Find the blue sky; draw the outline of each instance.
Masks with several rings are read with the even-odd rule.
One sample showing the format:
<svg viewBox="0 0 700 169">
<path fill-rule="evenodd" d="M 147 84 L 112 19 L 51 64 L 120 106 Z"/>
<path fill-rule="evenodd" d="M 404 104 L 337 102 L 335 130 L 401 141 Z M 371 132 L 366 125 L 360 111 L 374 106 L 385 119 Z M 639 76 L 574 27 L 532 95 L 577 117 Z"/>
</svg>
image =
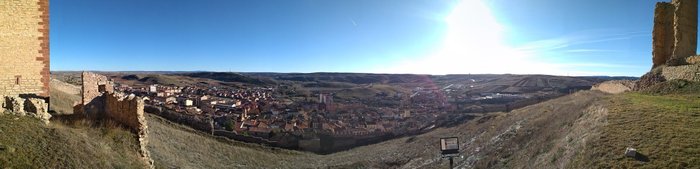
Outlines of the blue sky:
<svg viewBox="0 0 700 169">
<path fill-rule="evenodd" d="M 185 71 L 198 70 L 248 72 L 345 72 L 445 74 L 496 73 L 570 75 L 616 75 L 639 76 L 648 71 L 651 65 L 651 34 L 655 1 L 623 0 L 527 0 L 346 0 L 342 1 L 310 0 L 263 0 L 253 1 L 231 0 L 62 0 L 50 3 L 52 70 Z"/>
</svg>

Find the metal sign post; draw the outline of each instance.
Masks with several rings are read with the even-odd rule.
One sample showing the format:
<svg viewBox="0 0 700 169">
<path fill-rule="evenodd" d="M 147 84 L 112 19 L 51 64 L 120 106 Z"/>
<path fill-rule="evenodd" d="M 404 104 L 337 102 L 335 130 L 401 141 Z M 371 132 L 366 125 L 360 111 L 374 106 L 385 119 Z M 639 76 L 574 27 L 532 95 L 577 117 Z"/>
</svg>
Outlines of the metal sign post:
<svg viewBox="0 0 700 169">
<path fill-rule="evenodd" d="M 457 137 L 449 137 L 445 138 L 440 138 L 440 143 L 441 153 L 443 158 L 449 158 L 450 162 L 450 169 L 454 168 L 453 167 L 453 158 L 459 155 L 459 142 Z"/>
</svg>

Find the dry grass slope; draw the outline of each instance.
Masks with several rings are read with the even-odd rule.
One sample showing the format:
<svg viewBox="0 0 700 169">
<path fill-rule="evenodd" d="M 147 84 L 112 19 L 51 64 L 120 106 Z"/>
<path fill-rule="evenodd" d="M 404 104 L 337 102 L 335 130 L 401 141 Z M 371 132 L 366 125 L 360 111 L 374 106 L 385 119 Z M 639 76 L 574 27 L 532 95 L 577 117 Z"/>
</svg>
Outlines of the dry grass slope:
<svg viewBox="0 0 700 169">
<path fill-rule="evenodd" d="M 660 95 L 652 95 L 636 93 L 630 93 L 614 96 L 608 101 L 610 112 L 608 117 L 609 125 L 602 127 L 602 134 L 599 140 L 587 147 L 590 151 L 585 152 L 576 160 L 577 166 L 596 166 L 602 168 L 618 167 L 633 168 L 689 168 L 700 167 L 700 119 L 700 93 L 692 93 Z M 636 159 L 623 157 L 623 153 L 626 147 L 637 148 L 642 155 Z"/>
<path fill-rule="evenodd" d="M 47 126 L 35 119 L 27 117 L 17 117 L 9 115 L 0 116 L 0 167 L 5 168 L 144 168 L 145 166 L 140 162 L 136 149 L 137 144 L 134 135 L 128 131 L 117 127 L 112 123 L 107 123 L 96 127 L 88 123 L 68 126 L 56 121 Z"/>
<path fill-rule="evenodd" d="M 50 110 L 55 112 L 57 114 L 73 114 L 73 104 L 80 101 L 80 97 L 79 95 L 81 89 L 77 86 L 63 82 L 58 80 L 52 79 L 50 82 L 51 91 L 50 89 Z"/>
<path fill-rule="evenodd" d="M 243 143 L 212 136 L 202 132 L 196 131 L 188 127 L 173 123 L 159 117 L 152 115 L 147 116 L 149 127 L 149 143 L 148 147 L 154 160 L 156 167 L 161 168 L 310 168 L 318 165 L 321 161 L 315 160 L 318 156 L 312 154 L 275 148 L 265 147 L 260 145 Z"/>
<path fill-rule="evenodd" d="M 515 110 L 509 113 L 495 113 L 487 114 L 455 127 L 442 128 L 420 135 L 395 139 L 328 155 L 319 155 L 238 142 L 211 136 L 151 115 L 147 117 L 150 128 L 149 149 L 158 168 L 446 168 L 449 162 L 440 158 L 437 143 L 439 137 L 456 136 L 461 139 L 462 158 L 455 159 L 457 166 L 467 168 L 609 168 L 613 167 L 640 168 L 691 168 L 700 166 L 700 119 L 700 94 L 695 83 L 681 84 L 670 84 L 672 92 L 655 93 L 651 92 L 611 95 L 596 91 L 584 91 Z M 63 168 L 131 168 L 138 167 L 134 141 L 131 133 L 110 126 L 94 128 L 82 127 L 70 127 L 54 121 L 50 127 L 42 127 L 38 121 L 26 118 L 14 120 L 12 116 L 0 116 L 0 165 L 18 168 L 36 167 Z M 626 147 L 636 147 L 644 156 L 640 159 L 626 158 L 621 154 Z"/>
</svg>

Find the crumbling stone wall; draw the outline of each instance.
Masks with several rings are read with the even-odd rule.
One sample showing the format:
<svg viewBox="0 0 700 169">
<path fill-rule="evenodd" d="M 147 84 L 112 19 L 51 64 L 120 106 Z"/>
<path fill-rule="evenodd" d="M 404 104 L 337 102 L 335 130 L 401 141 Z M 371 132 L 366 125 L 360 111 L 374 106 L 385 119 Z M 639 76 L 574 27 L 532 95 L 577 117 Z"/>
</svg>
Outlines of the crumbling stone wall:
<svg viewBox="0 0 700 169">
<path fill-rule="evenodd" d="M 44 99 L 40 98 L 30 97 L 25 95 L 24 98 L 19 96 L 0 96 L 0 115 L 6 114 L 6 113 L 19 116 L 29 116 L 34 117 L 40 120 L 46 124 L 50 123 L 49 119 L 52 117 L 48 112 L 48 105 Z"/>
<path fill-rule="evenodd" d="M 673 48 L 675 41 L 674 37 L 673 20 L 675 8 L 671 3 L 665 2 L 657 2 L 654 15 L 654 23 L 652 35 L 653 43 L 653 49 L 652 53 L 653 57 L 653 68 L 662 65 L 666 63 L 673 53 Z"/>
<path fill-rule="evenodd" d="M 83 72 L 81 76 L 82 78 L 82 101 L 83 105 L 89 104 L 91 101 L 100 96 L 104 93 L 113 93 L 114 91 L 113 83 L 105 76 L 89 72 Z M 103 86 L 103 91 L 100 91 L 101 86 Z"/>
<path fill-rule="evenodd" d="M 653 40 L 653 64 L 652 69 L 662 65 L 675 66 L 688 64 L 685 58 L 696 55 L 697 47 L 698 4 L 698 0 L 672 0 L 672 3 L 664 2 L 657 2 L 654 15 Z"/>
<path fill-rule="evenodd" d="M 45 97 L 49 97 L 49 33 L 48 0 L 2 0 L 0 3 L 0 95 L 36 94 Z"/>
<path fill-rule="evenodd" d="M 688 57 L 686 60 L 687 63 L 692 64 L 700 64 L 700 56 L 690 56 L 692 57 Z"/>
<path fill-rule="evenodd" d="M 113 83 L 105 76 L 89 72 L 82 72 L 82 105 L 75 107 L 82 110 L 78 111 L 95 118 L 110 119 L 128 128 L 137 134 L 137 138 L 139 142 L 139 147 L 138 151 L 144 161 L 148 164 L 150 168 L 154 168 L 153 162 L 147 149 L 148 139 L 148 126 L 144 114 L 144 103 L 143 98 L 132 95 L 126 96 L 114 92 Z"/>
<path fill-rule="evenodd" d="M 673 22 L 675 42 L 674 47 L 673 54 L 667 64 L 671 66 L 681 65 L 685 64 L 685 58 L 696 55 L 697 45 L 698 7 L 698 0 L 672 0 L 671 4 L 672 3 L 675 7 L 674 17 Z"/>
<path fill-rule="evenodd" d="M 118 94 L 115 93 L 111 94 L 107 94 L 105 97 L 105 107 L 104 112 L 106 116 L 123 124 L 133 129 L 146 129 L 145 123 L 146 123 L 144 115 L 144 104 L 143 99 L 136 97 L 132 95 L 128 96 L 121 96 Z"/>
<path fill-rule="evenodd" d="M 667 80 L 680 79 L 695 81 L 700 81 L 700 57 L 696 56 L 697 48 L 698 4 L 698 0 L 672 0 L 670 3 L 666 2 L 657 2 L 654 16 L 653 45 L 653 62 L 652 69 L 638 80 L 633 90 L 641 90 L 649 87 L 653 85 Z"/>
<path fill-rule="evenodd" d="M 674 66 L 664 67 L 662 71 L 661 70 L 661 75 L 667 79 L 667 80 L 680 79 L 692 81 L 700 81 L 700 65 L 696 64 L 697 65 L 690 65 Z"/>
<path fill-rule="evenodd" d="M 148 139 L 148 127 L 144 113 L 144 102 L 142 98 L 132 95 L 124 96 L 114 93 L 104 95 L 105 104 L 104 105 L 104 112 L 107 117 L 120 123 L 130 128 L 138 135 L 139 147 L 139 152 L 144 160 L 149 163 L 150 166 L 153 166 L 153 162 L 147 149 Z"/>
</svg>

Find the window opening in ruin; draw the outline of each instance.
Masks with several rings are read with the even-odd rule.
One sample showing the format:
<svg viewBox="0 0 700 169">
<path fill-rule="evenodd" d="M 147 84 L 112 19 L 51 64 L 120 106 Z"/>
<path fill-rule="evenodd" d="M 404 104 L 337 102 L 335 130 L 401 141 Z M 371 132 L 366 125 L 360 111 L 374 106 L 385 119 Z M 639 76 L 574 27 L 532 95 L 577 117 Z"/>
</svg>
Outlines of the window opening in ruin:
<svg viewBox="0 0 700 169">
<path fill-rule="evenodd" d="M 102 93 L 102 92 L 106 92 L 106 85 L 102 84 L 103 85 L 98 85 L 98 91 Z"/>
<path fill-rule="evenodd" d="M 16 79 L 15 83 L 16 85 L 20 85 L 20 82 L 21 76 L 17 75 L 18 76 L 15 76 Z"/>
</svg>

